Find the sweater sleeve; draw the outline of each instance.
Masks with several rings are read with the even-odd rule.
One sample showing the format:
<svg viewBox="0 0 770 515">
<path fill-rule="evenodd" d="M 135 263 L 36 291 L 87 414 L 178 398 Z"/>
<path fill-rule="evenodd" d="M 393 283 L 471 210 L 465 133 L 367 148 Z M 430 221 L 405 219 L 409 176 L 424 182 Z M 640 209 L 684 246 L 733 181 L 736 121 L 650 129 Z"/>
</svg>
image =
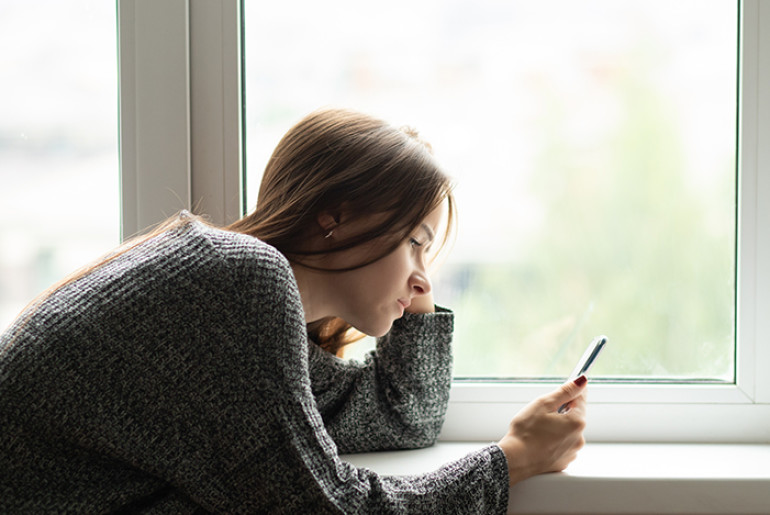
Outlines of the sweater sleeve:
<svg viewBox="0 0 770 515">
<path fill-rule="evenodd" d="M 278 272 L 280 286 L 259 288 L 271 294 L 254 296 L 257 314 L 273 308 L 271 318 L 275 327 L 273 337 L 258 341 L 261 355 L 274 357 L 263 362 L 258 373 L 265 378 L 264 387 L 270 391 L 254 392 L 253 402 L 270 403 L 256 414 L 261 417 L 265 408 L 271 411 L 275 432 L 271 442 L 259 442 L 258 452 L 246 453 L 235 474 L 226 477 L 220 488 L 230 488 L 239 484 L 237 492 L 228 493 L 229 500 L 245 494 L 245 505 L 234 506 L 234 511 L 265 509 L 266 499 L 277 500 L 270 508 L 293 513 L 335 511 L 346 513 L 504 513 L 507 503 L 508 488 L 506 459 L 498 446 L 491 445 L 428 474 L 405 477 L 381 476 L 365 468 L 357 468 L 339 458 L 337 446 L 326 429 L 311 389 L 305 325 L 298 292 L 286 263 Z M 435 365 L 442 363 L 446 374 L 439 382 L 445 390 L 439 397 L 445 397 L 450 364 L 447 338 L 451 331 L 451 314 L 444 313 L 435 317 L 424 316 L 402 321 L 380 345 L 383 354 L 404 352 L 403 346 L 415 349 L 416 356 L 404 358 L 406 363 L 419 362 L 422 358 Z M 442 400 L 422 417 L 412 413 L 416 405 L 413 401 L 388 403 L 402 410 L 409 425 L 441 426 L 446 400 Z M 389 374 L 419 386 L 399 389 L 394 385 L 388 396 L 426 398 L 419 389 L 438 387 L 423 377 L 428 371 L 415 371 L 415 381 L 411 381 L 411 374 Z M 264 425 L 252 428 L 262 438 Z M 397 369 L 394 358 L 382 360 Z M 250 505 L 254 498 L 259 499 L 260 505 Z M 409 341 L 426 345 L 405 345 Z M 349 410 L 351 420 L 356 410 Z"/>
<path fill-rule="evenodd" d="M 429 446 L 437 440 L 443 422 L 448 401 L 451 382 L 451 342 L 453 326 L 453 313 L 439 307 L 436 313 L 419 315 L 407 313 L 395 322 L 390 332 L 377 342 L 377 349 L 368 355 L 364 363 L 338 358 L 311 343 L 309 347 L 310 378 L 314 395 L 327 430 L 343 453 Z"/>
<path fill-rule="evenodd" d="M 162 506 L 185 505 L 178 512 L 202 510 L 218 513 L 503 513 L 508 500 L 507 469 L 503 453 L 496 445 L 484 448 L 429 474 L 410 477 L 385 477 L 342 461 L 318 410 L 310 385 L 305 325 L 300 298 L 289 264 L 277 251 L 250 238 L 200 228 L 192 224 L 124 254 L 50 297 L 29 319 L 1 339 L 0 366 L 0 468 L 9 472 L 0 482 L 0 506 L 28 512 L 104 512 L 132 509 L 162 512 Z"/>
</svg>

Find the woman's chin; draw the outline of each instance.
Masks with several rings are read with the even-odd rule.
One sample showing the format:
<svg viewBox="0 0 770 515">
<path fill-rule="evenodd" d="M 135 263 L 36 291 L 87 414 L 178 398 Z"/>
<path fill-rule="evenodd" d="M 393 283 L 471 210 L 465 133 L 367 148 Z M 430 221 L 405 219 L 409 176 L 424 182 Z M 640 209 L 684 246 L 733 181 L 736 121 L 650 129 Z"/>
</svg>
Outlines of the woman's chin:
<svg viewBox="0 0 770 515">
<path fill-rule="evenodd" d="M 361 326 L 361 327 L 351 324 L 357 330 L 367 336 L 377 338 L 384 336 L 389 332 L 392 327 L 393 322 L 392 320 L 385 324 L 385 323 L 373 325 L 368 325 L 365 327 Z"/>
</svg>

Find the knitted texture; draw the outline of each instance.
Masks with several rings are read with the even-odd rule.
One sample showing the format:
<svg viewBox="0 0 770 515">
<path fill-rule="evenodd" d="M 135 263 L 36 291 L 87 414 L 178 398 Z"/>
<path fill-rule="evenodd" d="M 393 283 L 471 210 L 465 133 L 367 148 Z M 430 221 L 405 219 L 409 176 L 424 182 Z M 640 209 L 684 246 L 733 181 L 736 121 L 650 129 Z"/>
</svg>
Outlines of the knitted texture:
<svg viewBox="0 0 770 515">
<path fill-rule="evenodd" d="M 0 338 L 0 513 L 101 513 L 114 511 L 160 513 L 505 513 L 508 489 L 505 456 L 493 444 L 429 474 L 389 478 L 339 460 L 337 453 L 426 446 L 437 439 L 446 409 L 451 372 L 450 345 L 453 315 L 446 311 L 424 315 L 405 315 L 363 363 L 340 360 L 308 342 L 300 297 L 289 263 L 276 249 L 247 236 L 214 229 L 186 218 L 176 227 L 139 245 L 60 289 L 24 314 Z"/>
</svg>

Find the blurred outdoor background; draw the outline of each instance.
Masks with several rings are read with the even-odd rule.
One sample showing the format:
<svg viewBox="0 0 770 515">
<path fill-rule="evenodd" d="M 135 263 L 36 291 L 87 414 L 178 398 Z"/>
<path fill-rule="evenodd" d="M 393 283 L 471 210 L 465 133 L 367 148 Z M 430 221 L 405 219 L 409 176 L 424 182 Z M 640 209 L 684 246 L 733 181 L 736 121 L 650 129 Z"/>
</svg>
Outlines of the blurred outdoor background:
<svg viewBox="0 0 770 515">
<path fill-rule="evenodd" d="M 594 376 L 733 380 L 734 354 L 737 26 L 738 2 L 723 0 L 550 0 L 537 2 L 506 0 L 397 0 L 386 2 L 288 0 L 270 5 L 247 0 L 245 13 L 248 193 L 249 209 L 253 208 L 262 167 L 282 134 L 304 114 L 326 105 L 350 107 L 379 116 L 394 124 L 415 126 L 433 146 L 437 157 L 456 181 L 460 223 L 455 248 L 436 276 L 436 300 L 456 311 L 455 375 L 461 377 L 566 377 L 593 335 L 608 334 L 610 343 L 594 369 Z"/>
<path fill-rule="evenodd" d="M 120 239 L 117 85 L 116 10 L 114 2 L 99 0 L 75 0 L 64 2 L 57 0 L 1 0 L 0 5 L 0 184 L 0 332 L 4 329 L 35 296 L 74 270 L 94 260 L 117 245 Z"/>
<path fill-rule="evenodd" d="M 329 105 L 354 108 L 418 130 L 433 145 L 437 158 L 455 180 L 461 224 L 454 248 L 435 276 L 436 300 L 456 312 L 455 376 L 483 378 L 557 378 L 566 376 L 592 336 L 606 333 L 611 340 L 593 375 L 619 379 L 734 380 L 736 139 L 738 24 L 736 0 L 606 0 L 525 2 L 512 0 L 395 0 L 386 3 L 296 0 L 269 3 L 245 0 L 246 170 L 248 209 L 253 207 L 263 165 L 283 133 L 307 112 Z M 102 0 L 40 1 L 4 0 L 0 5 L 0 182 L 0 327 L 5 327 L 32 298 L 55 281 L 113 247 L 119 240 L 119 199 L 117 141 L 117 64 L 115 3 Z"/>
</svg>

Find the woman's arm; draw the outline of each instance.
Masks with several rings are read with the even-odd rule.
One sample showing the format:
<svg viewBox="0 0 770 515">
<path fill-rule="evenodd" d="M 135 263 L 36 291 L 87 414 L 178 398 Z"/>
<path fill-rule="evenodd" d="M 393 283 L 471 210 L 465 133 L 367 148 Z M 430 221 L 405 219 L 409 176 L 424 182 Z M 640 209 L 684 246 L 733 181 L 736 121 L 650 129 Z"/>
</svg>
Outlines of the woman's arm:
<svg viewBox="0 0 770 515">
<path fill-rule="evenodd" d="M 342 452 L 358 452 L 387 449 L 424 447 L 434 443 L 442 426 L 447 405 L 451 380 L 451 342 L 453 326 L 453 313 L 438 307 L 438 312 L 431 314 L 418 314 L 408 313 L 395 322 L 390 332 L 378 341 L 376 351 L 370 354 L 363 363 L 340 359 L 310 343 L 309 354 L 311 386 L 327 430 Z"/>
<path fill-rule="evenodd" d="M 49 297 L 24 327 L 17 326 L 0 339 L 9 346 L 0 357 L 4 380 L 0 382 L 0 469 L 12 471 L 0 478 L 0 512 L 102 512 L 137 509 L 191 512 L 202 509 L 222 513 L 504 513 L 508 493 L 506 460 L 499 447 L 491 445 L 429 474 L 407 478 L 385 477 L 341 461 L 319 415 L 310 387 L 304 317 L 288 264 L 267 248 L 249 240 L 205 230 L 196 225 L 175 230 L 159 246 L 141 245 Z"/>
<path fill-rule="evenodd" d="M 256 422 L 251 439 L 258 441 L 258 451 L 245 454 L 238 470 L 224 476 L 219 486 L 229 488 L 234 484 L 247 488 L 234 495 L 248 495 L 239 509 L 248 508 L 251 501 L 260 500 L 253 506 L 267 511 L 323 513 L 336 510 L 346 513 L 503 513 L 507 504 L 508 473 L 505 455 L 497 445 L 490 445 L 427 474 L 402 478 L 382 476 L 365 469 L 358 469 L 339 459 L 337 447 L 325 427 L 312 392 L 306 353 L 307 345 L 297 292 L 258 288 L 263 294 L 254 295 L 255 314 L 271 313 L 271 338 L 263 334 L 258 342 L 245 341 L 245 349 L 257 350 L 262 357 L 251 367 L 243 357 L 232 356 L 229 367 L 242 373 L 240 382 L 247 391 L 254 385 L 258 393 L 251 398 L 265 407 L 254 411 L 245 403 L 239 417 L 242 423 Z M 435 377 L 437 368 L 444 368 L 440 389 L 448 394 L 450 371 L 448 341 L 452 331 L 452 314 L 446 312 L 439 315 L 407 317 L 397 323 L 389 336 L 380 342 L 381 363 L 374 366 L 375 374 L 401 378 L 408 387 L 391 386 L 381 395 L 393 398 L 385 403 L 393 410 L 407 413 L 408 417 L 392 414 L 389 418 L 403 420 L 391 425 L 402 429 L 405 420 L 417 418 L 409 397 L 426 398 L 417 389 L 437 386 L 427 376 Z M 443 419 L 445 404 L 444 400 L 432 409 L 422 403 L 426 410 L 424 423 L 434 427 L 437 418 Z M 367 421 L 366 412 L 346 411 L 350 421 L 357 414 Z M 425 362 L 427 367 L 408 370 L 410 362 Z M 398 364 L 397 356 L 403 353 L 407 362 Z M 368 381 L 354 381 L 353 390 Z M 392 367 L 403 370 L 397 374 L 388 369 Z M 264 318 L 249 315 L 248 320 Z"/>
</svg>

